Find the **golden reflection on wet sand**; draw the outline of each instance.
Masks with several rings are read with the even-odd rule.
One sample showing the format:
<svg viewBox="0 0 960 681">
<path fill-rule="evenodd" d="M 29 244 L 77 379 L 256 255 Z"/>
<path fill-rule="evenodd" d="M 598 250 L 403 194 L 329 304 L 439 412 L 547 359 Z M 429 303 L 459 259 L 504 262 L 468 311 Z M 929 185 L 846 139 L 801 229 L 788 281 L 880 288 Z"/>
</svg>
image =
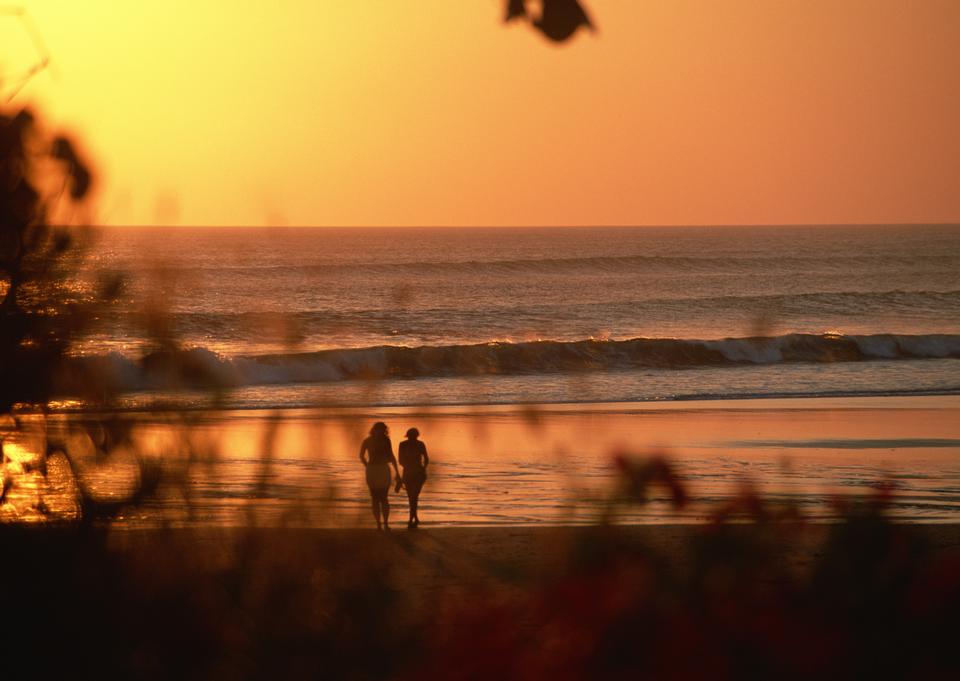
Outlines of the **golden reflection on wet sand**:
<svg viewBox="0 0 960 681">
<path fill-rule="evenodd" d="M 596 522 L 604 512 L 614 484 L 613 454 L 668 456 L 688 486 L 694 503 L 677 512 L 664 494 L 617 517 L 632 523 L 701 522 L 716 507 L 750 485 L 776 504 L 791 505 L 807 517 L 825 520 L 835 516 L 834 499 L 867 494 L 879 482 L 889 481 L 898 491 L 892 514 L 903 521 L 960 521 L 960 397 L 915 397 L 533 406 L 291 410 L 282 412 L 240 411 L 199 413 L 191 427 L 167 424 L 161 414 L 137 416 L 132 445 L 102 457 L 90 435 L 73 436 L 69 444 L 75 476 L 62 456 L 52 458 L 45 478 L 30 466 L 43 445 L 34 429 L 5 444 L 4 475 L 17 481 L 0 512 L 5 520 L 73 519 L 77 503 L 68 490 L 79 482 L 97 499 L 121 498 L 137 483 L 136 455 L 161 462 L 165 475 L 155 497 L 115 517 L 121 525 L 233 525 L 364 526 L 372 523 L 357 448 L 371 422 L 382 419 L 390 426 L 395 450 L 407 428 L 418 427 L 431 455 L 430 477 L 420 502 L 425 523 L 439 525 L 579 524 Z M 406 518 L 406 497 L 391 495 L 396 520 Z M 59 416 L 51 421 L 63 423 L 80 416 Z"/>
</svg>

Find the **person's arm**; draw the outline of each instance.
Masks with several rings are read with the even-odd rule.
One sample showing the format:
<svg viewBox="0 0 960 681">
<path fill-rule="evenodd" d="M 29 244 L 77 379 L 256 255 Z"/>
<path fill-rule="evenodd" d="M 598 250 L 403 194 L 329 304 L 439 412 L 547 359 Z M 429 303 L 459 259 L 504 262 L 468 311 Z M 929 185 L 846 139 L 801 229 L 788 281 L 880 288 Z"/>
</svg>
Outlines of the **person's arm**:
<svg viewBox="0 0 960 681">
<path fill-rule="evenodd" d="M 394 455 L 392 447 L 392 442 L 388 449 L 389 453 L 389 457 L 390 462 L 393 466 L 397 478 L 399 478 L 400 474 L 396 457 Z"/>
<path fill-rule="evenodd" d="M 425 471 L 429 463 L 429 457 L 427 453 L 427 449 L 425 444 L 421 442 L 422 446 L 422 451 L 423 467 Z"/>
<path fill-rule="evenodd" d="M 367 441 L 366 439 L 362 442 L 359 453 L 359 458 L 365 467 L 367 465 L 367 461 L 364 455 L 367 450 Z"/>
</svg>

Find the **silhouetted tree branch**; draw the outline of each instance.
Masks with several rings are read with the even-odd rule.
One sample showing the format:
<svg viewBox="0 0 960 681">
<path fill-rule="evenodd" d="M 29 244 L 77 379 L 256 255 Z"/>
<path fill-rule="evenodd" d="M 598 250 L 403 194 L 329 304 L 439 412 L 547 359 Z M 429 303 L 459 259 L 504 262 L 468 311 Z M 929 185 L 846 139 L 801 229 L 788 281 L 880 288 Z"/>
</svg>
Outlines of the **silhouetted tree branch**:
<svg viewBox="0 0 960 681">
<path fill-rule="evenodd" d="M 551 41 L 559 43 L 566 41 L 582 26 L 591 30 L 595 29 L 594 25 L 579 0 L 541 0 L 538 4 L 527 0 L 506 0 L 505 17 L 505 22 L 518 21 L 525 21 Z M 535 17 L 530 11 L 530 6 L 539 4 L 540 12 Z"/>
</svg>

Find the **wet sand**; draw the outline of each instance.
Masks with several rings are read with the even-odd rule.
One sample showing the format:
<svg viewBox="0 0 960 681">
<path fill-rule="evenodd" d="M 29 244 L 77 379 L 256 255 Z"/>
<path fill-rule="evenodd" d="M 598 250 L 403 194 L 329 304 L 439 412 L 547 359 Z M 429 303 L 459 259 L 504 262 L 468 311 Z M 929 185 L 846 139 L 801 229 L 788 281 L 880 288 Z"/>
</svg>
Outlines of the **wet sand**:
<svg viewBox="0 0 960 681">
<path fill-rule="evenodd" d="M 429 478 L 421 499 L 421 517 L 429 527 L 591 525 L 601 519 L 618 480 L 613 456 L 662 456 L 672 463 L 692 502 L 677 510 L 659 489 L 646 504 L 623 509 L 625 522 L 655 524 L 708 522 L 717 507 L 729 502 L 748 484 L 771 502 L 791 506 L 806 519 L 821 521 L 837 518 L 836 502 L 871 495 L 879 482 L 894 486 L 891 516 L 903 522 L 960 523 L 960 396 L 920 396 L 652 403 L 376 408 L 321 407 L 295 410 L 191 412 L 189 431 L 182 429 L 177 418 L 162 414 L 130 415 L 140 421 L 134 436 L 140 450 L 174 472 L 170 479 L 188 481 L 188 490 L 168 486 L 154 502 L 118 515 L 113 522 L 128 527 L 239 526 L 372 527 L 357 449 L 372 421 L 383 420 L 391 427 L 395 447 L 407 427 L 418 426 L 432 456 Z M 47 480 L 25 467 L 0 511 L 0 518 L 32 520 L 75 516 L 69 479 L 58 479 L 65 466 L 50 466 Z M 130 455 L 121 453 L 91 469 L 91 481 L 106 496 L 119 495 L 137 479 Z M 25 440 L 5 443 L 9 473 L 43 443 Z M 404 493 L 391 495 L 395 524 L 407 519 Z M 45 493 L 46 516 L 36 511 L 39 493 Z M 183 448 L 184 441 L 199 447 L 191 453 Z M 85 418 L 78 414 L 55 418 Z"/>
</svg>

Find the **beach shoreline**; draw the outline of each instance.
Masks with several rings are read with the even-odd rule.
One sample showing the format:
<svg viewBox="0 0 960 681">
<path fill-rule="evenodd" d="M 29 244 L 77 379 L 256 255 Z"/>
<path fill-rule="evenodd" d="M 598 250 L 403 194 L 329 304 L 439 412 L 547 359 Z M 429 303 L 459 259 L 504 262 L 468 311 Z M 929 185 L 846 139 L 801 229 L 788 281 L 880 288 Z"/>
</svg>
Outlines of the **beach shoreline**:
<svg viewBox="0 0 960 681">
<path fill-rule="evenodd" d="M 385 421 L 394 433 L 394 447 L 408 427 L 418 427 L 431 455 L 430 475 L 422 497 L 421 518 L 435 526 L 512 526 L 591 525 L 601 519 L 612 496 L 618 494 L 617 456 L 635 460 L 658 458 L 670 462 L 692 501 L 680 510 L 658 489 L 646 504 L 621 507 L 620 521 L 638 524 L 706 523 L 718 509 L 751 488 L 779 509 L 789 507 L 812 522 L 837 518 L 837 502 L 857 502 L 885 484 L 894 491 L 890 517 L 899 522 L 960 523 L 960 396 L 903 397 L 640 403 L 334 408 L 205 411 L 122 414 L 134 423 L 135 440 L 141 454 L 190 481 L 187 489 L 172 489 L 154 503 L 124 512 L 114 522 L 132 526 L 243 526 L 254 513 L 258 524 L 280 526 L 294 519 L 304 527 L 366 527 L 372 523 L 356 450 L 373 421 Z M 29 511 L 37 502 L 28 485 L 10 492 L 3 518 L 42 522 L 58 519 Z M 129 456 L 114 459 L 115 469 L 99 466 L 97 482 L 108 493 L 115 480 L 130 481 Z M 45 422 L 55 430 L 80 422 L 98 423 L 106 414 L 54 414 Z M 395 521 L 406 521 L 406 497 L 391 494 Z M 36 489 L 52 484 L 33 473 Z M 17 453 L 13 440 L 5 448 L 9 458 Z M 187 497 L 194 507 L 181 509 Z"/>
<path fill-rule="evenodd" d="M 208 402 L 202 405 L 165 400 L 150 408 L 122 406 L 108 412 L 147 417 L 152 414 L 165 414 L 171 412 L 203 413 L 216 417 L 259 418 L 278 415 L 300 418 L 375 418 L 381 416 L 404 416 L 413 417 L 498 415 L 561 415 L 577 413 L 606 414 L 627 414 L 705 412 L 739 412 L 857 410 L 960 410 L 960 394 L 944 393 L 940 394 L 926 394 L 814 396 L 760 396 L 737 398 L 613 401 L 568 401 L 546 402 L 532 401 L 441 403 L 381 404 L 324 402 L 308 405 L 251 406 L 247 407 L 221 406 Z M 102 416 L 104 411 L 84 408 L 80 405 L 46 411 L 53 417 Z M 17 412 L 28 419 L 41 413 L 26 409 Z"/>
</svg>

